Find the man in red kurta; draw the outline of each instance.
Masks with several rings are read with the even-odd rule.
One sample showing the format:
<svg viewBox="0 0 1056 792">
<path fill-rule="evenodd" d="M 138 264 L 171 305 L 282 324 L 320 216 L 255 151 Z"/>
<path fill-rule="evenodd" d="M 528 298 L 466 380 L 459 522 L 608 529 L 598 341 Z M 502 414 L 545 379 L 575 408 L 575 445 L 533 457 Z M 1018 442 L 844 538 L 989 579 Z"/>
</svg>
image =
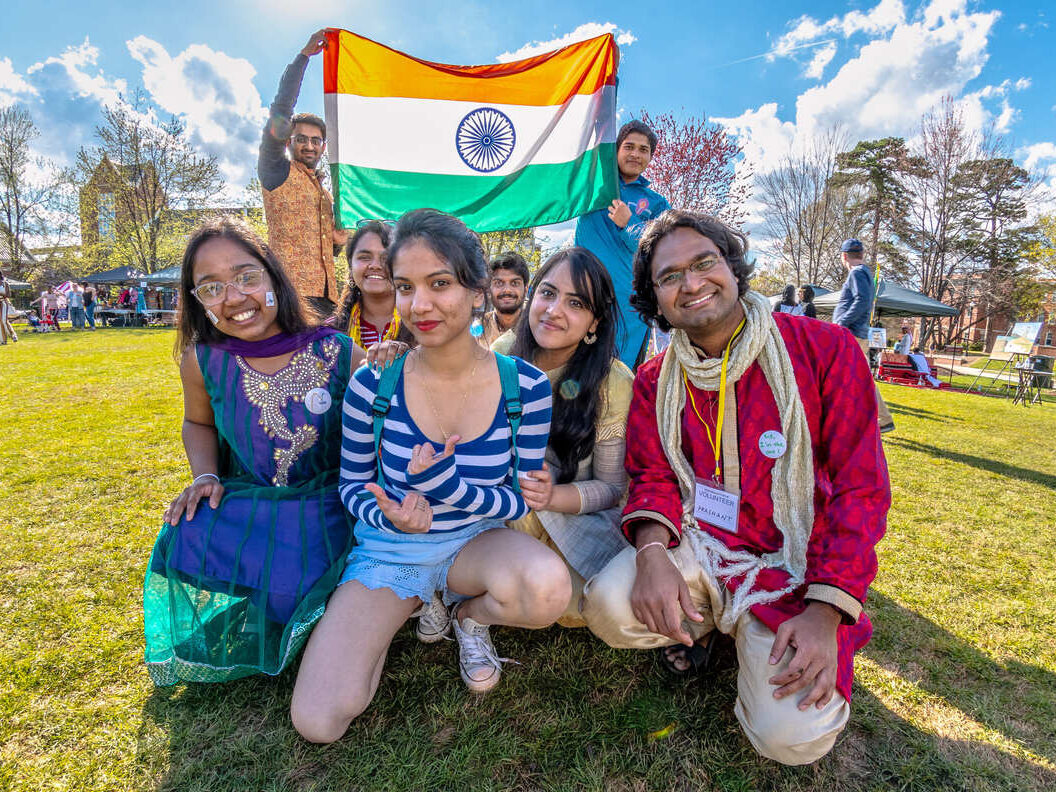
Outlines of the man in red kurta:
<svg viewBox="0 0 1056 792">
<path fill-rule="evenodd" d="M 846 329 L 802 317 L 770 313 L 767 300 L 750 290 L 745 238 L 713 218 L 670 210 L 645 231 L 635 261 L 635 306 L 645 317 L 672 331 L 672 347 L 638 368 L 628 422 L 626 466 L 631 482 L 622 527 L 631 545 L 586 585 L 582 613 L 591 630 L 613 647 L 645 648 L 707 642 L 715 628 L 736 638 L 739 669 L 736 717 L 760 754 L 787 764 L 808 764 L 827 753 L 848 721 L 854 652 L 868 642 L 873 628 L 861 607 L 877 567 L 874 546 L 884 533 L 891 490 L 876 421 L 875 389 L 856 341 Z"/>
</svg>

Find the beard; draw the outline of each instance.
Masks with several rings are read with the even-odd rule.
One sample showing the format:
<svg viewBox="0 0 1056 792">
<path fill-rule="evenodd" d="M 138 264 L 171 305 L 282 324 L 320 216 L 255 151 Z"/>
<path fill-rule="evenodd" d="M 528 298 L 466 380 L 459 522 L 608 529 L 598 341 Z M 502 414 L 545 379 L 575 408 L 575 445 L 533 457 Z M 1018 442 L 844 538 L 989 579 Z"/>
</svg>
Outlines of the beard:
<svg viewBox="0 0 1056 792">
<path fill-rule="evenodd" d="M 510 316 L 515 315 L 522 309 L 522 302 L 518 302 L 509 307 L 502 307 L 497 304 L 495 306 L 496 312 L 505 316 Z"/>
</svg>

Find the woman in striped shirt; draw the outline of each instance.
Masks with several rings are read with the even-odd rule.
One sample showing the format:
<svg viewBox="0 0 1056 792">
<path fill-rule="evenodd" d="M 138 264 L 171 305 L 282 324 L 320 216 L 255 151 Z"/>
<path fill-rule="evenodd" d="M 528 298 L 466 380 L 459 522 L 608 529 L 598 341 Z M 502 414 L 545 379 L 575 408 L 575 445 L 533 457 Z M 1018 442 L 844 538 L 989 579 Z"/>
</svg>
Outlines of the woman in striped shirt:
<svg viewBox="0 0 1056 792">
<path fill-rule="evenodd" d="M 418 346 L 406 355 L 384 422 L 379 455 L 375 455 L 372 410 L 379 380 L 371 368 L 360 368 L 350 382 L 344 402 L 341 497 L 358 522 L 355 531 L 357 541 L 340 585 L 306 648 L 290 712 L 298 732 L 315 743 L 338 740 L 374 697 L 392 636 L 415 610 L 440 590 L 444 603 L 457 603 L 450 617 L 459 643 L 461 676 L 471 690 L 482 693 L 498 683 L 502 665 L 487 632 L 492 623 L 538 629 L 556 621 L 572 593 L 569 575 L 561 557 L 535 539 L 503 525 L 529 512 L 513 473 L 531 479 L 542 478 L 551 411 L 551 390 L 547 377 L 533 366 L 516 359 L 522 418 L 515 439 L 505 410 L 497 355 L 481 347 L 470 332 L 484 306 L 487 270 L 479 239 L 459 221 L 430 209 L 406 214 L 397 225 L 387 261 L 401 321 L 411 328 Z"/>
</svg>

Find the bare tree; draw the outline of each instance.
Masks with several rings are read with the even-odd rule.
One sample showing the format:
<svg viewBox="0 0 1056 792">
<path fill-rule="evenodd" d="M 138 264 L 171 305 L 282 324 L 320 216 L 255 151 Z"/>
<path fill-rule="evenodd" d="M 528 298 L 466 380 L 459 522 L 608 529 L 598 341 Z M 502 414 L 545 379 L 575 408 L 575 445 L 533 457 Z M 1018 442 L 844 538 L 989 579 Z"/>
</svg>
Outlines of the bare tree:
<svg viewBox="0 0 1056 792">
<path fill-rule="evenodd" d="M 10 274 L 17 279 L 26 276 L 27 265 L 32 259 L 28 250 L 32 239 L 41 237 L 45 229 L 48 208 L 54 192 L 53 179 L 43 174 L 52 169 L 47 161 L 32 156 L 31 143 L 40 134 L 28 111 L 16 104 L 0 110 L 0 241 L 9 258 Z M 37 175 L 32 173 L 35 165 Z"/>
<path fill-rule="evenodd" d="M 841 240 L 861 230 L 860 214 L 852 210 L 861 200 L 854 188 L 834 186 L 831 181 L 836 169 L 836 155 L 848 145 L 845 133 L 837 126 L 803 145 L 790 147 L 777 168 L 760 176 L 757 181 L 761 191 L 760 199 L 764 207 L 764 227 L 769 240 L 769 251 L 777 263 L 777 270 L 786 282 L 828 285 L 838 280 L 842 273 L 839 263 L 838 249 Z"/>
<path fill-rule="evenodd" d="M 138 93 L 130 104 L 125 102 L 104 109 L 103 122 L 96 130 L 97 145 L 80 151 L 77 160 L 77 174 L 82 186 L 82 226 L 88 231 L 82 235 L 82 243 L 97 246 L 113 259 L 150 273 L 158 268 L 160 251 L 165 243 L 176 237 L 171 224 L 179 210 L 200 208 L 219 193 L 223 186 L 215 157 L 198 155 L 187 140 L 183 123 L 175 117 L 158 124 L 145 108 L 145 99 Z M 101 219 L 105 210 L 108 234 L 99 233 Z"/>
</svg>

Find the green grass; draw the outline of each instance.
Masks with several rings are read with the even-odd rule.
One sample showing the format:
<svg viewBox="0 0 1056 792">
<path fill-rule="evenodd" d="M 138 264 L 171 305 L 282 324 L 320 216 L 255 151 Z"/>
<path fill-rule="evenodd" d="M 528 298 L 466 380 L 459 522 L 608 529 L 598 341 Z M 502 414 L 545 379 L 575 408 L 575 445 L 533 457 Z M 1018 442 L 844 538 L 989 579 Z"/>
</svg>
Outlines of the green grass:
<svg viewBox="0 0 1056 792">
<path fill-rule="evenodd" d="M 883 386 L 898 427 L 886 442 L 895 500 L 869 605 L 876 627 L 874 641 L 859 655 L 851 724 L 830 755 L 811 768 L 787 769 L 757 757 L 741 735 L 732 712 L 734 672 L 684 684 L 660 673 L 651 654 L 609 650 L 581 630 L 495 631 L 499 651 L 524 663 L 509 668 L 499 689 L 481 700 L 466 693 L 456 671 L 454 645 L 424 646 L 406 629 L 397 635 L 377 700 L 340 743 L 325 748 L 304 744 L 290 727 L 287 711 L 295 668 L 276 679 L 256 678 L 223 685 L 154 690 L 142 665 L 140 584 L 162 510 L 188 476 L 179 438 L 180 390 L 168 330 L 109 330 L 30 336 L 0 351 L 0 790 L 375 790 L 439 789 L 790 790 L 1050 790 L 1056 788 L 1056 574 L 1053 551 L 1056 508 L 1056 407 L 1021 408 L 993 398 Z M 674 730 L 661 740 L 649 736 L 671 723 Z"/>
</svg>

